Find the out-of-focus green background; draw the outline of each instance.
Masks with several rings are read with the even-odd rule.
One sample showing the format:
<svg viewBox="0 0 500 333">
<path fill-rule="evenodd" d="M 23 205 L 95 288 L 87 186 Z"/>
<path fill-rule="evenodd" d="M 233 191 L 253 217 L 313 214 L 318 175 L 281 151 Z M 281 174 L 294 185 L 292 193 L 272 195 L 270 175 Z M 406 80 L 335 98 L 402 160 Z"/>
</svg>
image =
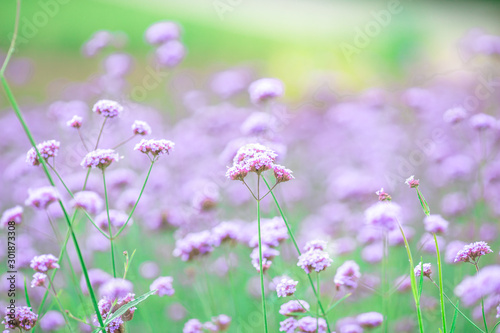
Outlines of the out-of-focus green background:
<svg viewBox="0 0 500 333">
<path fill-rule="evenodd" d="M 30 90 L 34 95 L 43 93 L 43 84 L 60 77 L 82 80 L 95 70 L 98 60 L 83 58 L 80 54 L 80 47 L 96 30 L 124 31 L 130 39 L 126 51 L 143 58 L 153 50 L 143 42 L 143 32 L 153 22 L 164 19 L 178 21 L 184 29 L 183 41 L 190 52 L 182 66 L 206 70 L 222 68 L 237 64 L 258 64 L 263 75 L 276 76 L 286 81 L 288 99 L 297 96 L 318 73 L 335 72 L 336 80 L 353 89 L 379 85 L 388 80 L 407 78 L 409 64 L 430 72 L 444 72 L 462 67 L 464 63 L 457 51 L 456 43 L 469 28 L 480 27 L 492 34 L 499 34 L 500 1 L 381 1 L 259 0 L 151 0 L 147 1 L 89 0 L 41 0 L 37 1 L 23 1 L 21 19 L 20 44 L 16 55 L 31 58 L 37 63 Z M 368 42 L 348 62 L 341 48 L 347 43 L 354 46 L 358 29 L 365 30 L 377 23 L 375 16 L 382 11 L 387 11 L 391 5 L 397 7 L 397 13 L 391 14 L 384 24 L 378 24 Z M 15 0 L 2 0 L 0 6 L 0 50 L 6 51 L 13 28 Z"/>
</svg>

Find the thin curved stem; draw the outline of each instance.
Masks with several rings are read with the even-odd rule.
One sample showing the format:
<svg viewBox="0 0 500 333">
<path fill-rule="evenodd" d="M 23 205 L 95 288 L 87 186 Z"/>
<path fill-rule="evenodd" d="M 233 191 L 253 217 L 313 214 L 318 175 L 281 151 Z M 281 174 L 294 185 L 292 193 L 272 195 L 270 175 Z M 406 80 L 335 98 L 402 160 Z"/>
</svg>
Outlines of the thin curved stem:
<svg viewBox="0 0 500 333">
<path fill-rule="evenodd" d="M 259 270 L 260 276 L 262 303 L 264 322 L 265 332 L 268 333 L 267 322 L 267 316 L 266 309 L 265 294 L 263 274 L 263 263 L 262 248 L 261 229 L 260 206 L 260 199 L 259 195 L 260 191 L 260 174 L 257 174 L 257 214 L 258 232 L 259 260 L 260 272 Z"/>
<path fill-rule="evenodd" d="M 19 21 L 21 9 L 21 0 L 17 0 L 16 11 L 15 21 L 14 26 L 14 31 L 10 46 L 6 57 L 0 70 L 0 77 L 4 77 L 5 72 L 8 64 L 13 53 L 15 49 L 16 40 L 17 38 L 19 25 Z"/>
<path fill-rule="evenodd" d="M 481 303 L 482 315 L 485 328 L 486 333 L 488 333 L 487 321 L 486 318 L 484 306 L 484 297 L 481 297 Z M 477 261 L 474 264 L 474 265 L 476 269 L 476 273 L 479 274 L 479 267 Z"/>
<path fill-rule="evenodd" d="M 51 283 L 50 286 L 51 289 L 58 305 L 60 309 L 67 326 L 68 326 L 71 332 L 73 332 L 73 329 L 69 322 L 66 311 L 65 311 L 54 287 L 53 283 Z"/>
<path fill-rule="evenodd" d="M 439 247 L 437 237 L 435 233 L 433 235 L 435 243 L 436 250 L 437 256 L 438 269 L 439 285 L 440 298 L 441 308 L 442 320 L 443 332 L 447 332 L 446 325 L 446 317 L 444 299 L 443 277 L 442 270 L 442 265 Z"/>
<path fill-rule="evenodd" d="M 89 152 L 89 150 L 87 146 L 80 130 L 80 128 L 77 128 L 77 131 L 81 140 L 82 143 L 87 152 Z"/>
<path fill-rule="evenodd" d="M 260 200 L 255 195 L 251 189 L 248 185 L 243 179 L 242 181 L 243 183 L 247 188 L 250 192 L 254 199 L 257 201 Z"/>
<path fill-rule="evenodd" d="M 108 227 L 109 233 L 110 239 L 109 237 L 110 242 L 111 250 L 110 248 L 111 254 L 111 259 L 113 271 L 113 275 L 115 279 L 116 277 L 116 267 L 114 255 L 114 247 L 112 229 L 111 221 L 109 211 L 109 204 L 107 190 L 105 175 L 105 169 L 102 169 L 102 173 L 103 179 L 105 198 L 106 208 L 107 217 L 108 221 Z"/>
<path fill-rule="evenodd" d="M 96 150 L 98 147 L 102 133 L 105 125 L 108 118 L 109 117 L 105 117 L 104 121 L 103 122 L 98 136 L 94 150 Z"/>
<path fill-rule="evenodd" d="M 127 139 L 117 145 L 112 148 L 112 149 L 116 149 L 121 146 L 125 144 L 131 140 L 136 137 L 137 134 L 135 134 L 133 135 Z"/>
</svg>

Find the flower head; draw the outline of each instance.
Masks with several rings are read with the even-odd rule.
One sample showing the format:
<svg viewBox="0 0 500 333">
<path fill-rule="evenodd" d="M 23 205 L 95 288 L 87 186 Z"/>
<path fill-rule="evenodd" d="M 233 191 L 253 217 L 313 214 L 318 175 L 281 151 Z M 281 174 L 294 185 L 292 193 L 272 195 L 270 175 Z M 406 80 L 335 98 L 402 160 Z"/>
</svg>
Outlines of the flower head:
<svg viewBox="0 0 500 333">
<path fill-rule="evenodd" d="M 60 142 L 55 140 L 49 140 L 38 144 L 36 146 L 39 152 L 41 157 L 47 161 L 49 157 L 56 157 L 60 147 Z M 41 163 L 34 147 L 32 147 L 27 154 L 26 160 L 30 165 L 37 166 Z"/>
<path fill-rule="evenodd" d="M 149 26 L 145 33 L 145 37 L 146 41 L 150 44 L 161 44 L 166 42 L 172 40 L 178 39 L 180 35 L 180 29 L 179 25 L 173 22 L 169 21 L 160 21 L 162 22 L 157 22 Z"/>
<path fill-rule="evenodd" d="M 318 250 L 319 249 L 314 249 L 304 253 L 300 256 L 298 261 L 297 266 L 301 267 L 307 274 L 311 273 L 313 271 L 320 272 L 324 270 L 331 265 L 332 261 L 326 251 Z"/>
<path fill-rule="evenodd" d="M 415 188 L 419 186 L 419 180 L 414 178 L 414 175 L 413 175 L 406 179 L 405 184 L 406 184 L 411 188 Z"/>
<path fill-rule="evenodd" d="M 325 319 L 321 318 L 314 318 L 309 316 L 305 316 L 298 320 L 297 324 L 298 332 L 311 333 L 326 333 L 327 331 L 327 327 Z"/>
<path fill-rule="evenodd" d="M 280 165 L 273 165 L 272 167 L 276 180 L 277 183 L 284 182 L 291 180 L 295 178 L 292 174 L 292 171 Z"/>
<path fill-rule="evenodd" d="M 59 193 L 55 187 L 49 186 L 44 187 L 40 187 L 35 189 L 28 189 L 28 197 L 25 202 L 25 204 L 41 210 L 47 208 L 51 204 L 55 202 L 60 199 Z"/>
<path fill-rule="evenodd" d="M 337 289 L 344 287 L 348 289 L 353 289 L 357 288 L 358 281 L 361 276 L 359 265 L 355 262 L 351 260 L 345 262 L 338 268 L 334 278 L 334 282 Z"/>
<path fill-rule="evenodd" d="M 255 104 L 259 104 L 266 101 L 282 96 L 284 92 L 284 88 L 283 84 L 280 80 L 273 78 L 264 78 L 253 82 L 249 87 L 248 91 L 250 96 L 250 100 Z"/>
<path fill-rule="evenodd" d="M 392 201 L 382 202 L 379 201 L 373 205 L 368 208 L 365 212 L 365 217 L 367 224 L 377 227 L 389 230 L 392 230 L 396 228 L 398 224 L 398 220 L 401 215 L 401 207 Z"/>
<path fill-rule="evenodd" d="M 101 197 L 95 192 L 91 191 L 82 191 L 75 193 L 74 198 L 72 202 L 72 206 L 84 209 L 91 214 L 95 214 L 102 209 L 103 205 L 103 201 Z"/>
<path fill-rule="evenodd" d="M 2 215 L 0 219 L 0 228 L 5 228 L 8 224 L 9 222 L 14 221 L 15 224 L 19 224 L 22 222 L 23 212 L 23 207 L 22 207 L 18 205 L 12 208 L 5 210 Z"/>
<path fill-rule="evenodd" d="M 192 259 L 198 256 L 206 254 L 212 252 L 215 246 L 217 246 L 217 239 L 210 232 L 205 230 L 201 232 L 187 234 L 184 238 L 176 241 L 176 246 L 172 254 L 176 257 L 180 257 L 182 261 L 187 261 Z"/>
<path fill-rule="evenodd" d="M 77 129 L 81 127 L 82 126 L 83 118 L 79 116 L 75 115 L 74 114 L 73 118 L 66 123 L 68 127 L 76 128 Z"/>
<path fill-rule="evenodd" d="M 172 296 L 175 292 L 174 288 L 172 286 L 173 278 L 169 276 L 165 276 L 163 277 L 159 277 L 155 280 L 153 282 L 150 286 L 150 290 L 157 290 L 156 294 L 161 297 L 166 295 L 168 296 Z"/>
<path fill-rule="evenodd" d="M 466 118 L 467 114 L 466 110 L 462 107 L 457 107 L 449 109 L 443 114 L 443 120 L 447 123 L 452 124 L 456 124 L 460 122 Z"/>
<path fill-rule="evenodd" d="M 184 58 L 186 54 L 186 50 L 184 46 L 180 41 L 176 40 L 172 40 L 163 44 L 157 48 L 155 53 L 158 63 L 164 66 L 169 67 L 174 67 L 178 65 Z"/>
<path fill-rule="evenodd" d="M 150 135 L 152 132 L 151 127 L 146 122 L 137 120 L 132 124 L 132 129 L 134 134 L 139 135 Z"/>
<path fill-rule="evenodd" d="M 161 156 L 159 155 L 169 154 L 171 150 L 173 150 L 175 144 L 171 141 L 163 139 L 158 140 L 152 139 L 149 140 L 143 139 L 135 146 L 134 150 L 142 152 L 149 155 L 150 153 L 154 157 Z"/>
<path fill-rule="evenodd" d="M 280 323 L 280 327 L 279 331 L 281 332 L 290 333 L 294 333 L 298 325 L 296 318 L 290 317 L 281 322 Z"/>
<path fill-rule="evenodd" d="M 379 201 L 391 201 L 392 199 L 392 198 L 389 194 L 385 192 L 383 188 L 382 187 L 379 191 L 375 192 L 378 197 L 379 197 Z"/>
<path fill-rule="evenodd" d="M 30 307 L 23 306 L 21 307 L 15 307 L 14 310 L 13 317 L 11 312 L 5 316 L 2 322 L 5 326 L 6 329 L 13 329 L 13 330 L 17 329 L 29 331 L 36 325 L 38 319 L 38 315 L 32 312 Z"/>
<path fill-rule="evenodd" d="M 268 245 L 263 244 L 262 249 L 262 268 L 264 272 L 271 266 L 272 262 L 273 259 L 281 253 L 277 250 L 268 246 Z M 250 255 L 252 264 L 256 270 L 260 272 L 260 261 L 259 248 L 255 247 L 251 253 Z"/>
<path fill-rule="evenodd" d="M 383 321 L 383 316 L 381 313 L 375 312 L 366 312 L 368 313 L 363 313 L 357 316 L 356 319 L 359 324 L 364 328 L 373 328 L 377 327 L 381 325 Z"/>
<path fill-rule="evenodd" d="M 112 300 L 123 298 L 132 293 L 133 291 L 133 285 L 130 281 L 120 278 L 111 278 L 100 286 L 98 290 L 100 297 L 106 298 Z"/>
<path fill-rule="evenodd" d="M 276 286 L 276 289 L 278 297 L 285 297 L 290 296 L 294 294 L 296 290 L 296 286 L 298 283 L 298 281 L 295 281 L 291 279 L 287 279 L 283 278 L 280 283 Z"/>
<path fill-rule="evenodd" d="M 322 240 L 311 240 L 313 241 L 308 241 L 304 247 L 303 250 L 307 252 L 308 251 L 315 250 L 320 250 L 325 251 L 327 248 L 327 242 Z"/>
<path fill-rule="evenodd" d="M 486 254 L 493 252 L 486 242 L 481 241 L 473 243 L 467 245 L 461 250 L 457 254 L 455 258 L 454 262 L 458 262 L 460 261 L 464 262 L 477 263 L 480 257 Z"/>
<path fill-rule="evenodd" d="M 197 319 L 190 319 L 185 324 L 182 332 L 185 333 L 203 333 L 203 324 Z"/>
<path fill-rule="evenodd" d="M 112 149 L 98 149 L 88 153 L 81 162 L 81 166 L 88 168 L 99 168 L 103 170 L 109 166 L 113 162 L 119 161 L 119 155 Z"/>
<path fill-rule="evenodd" d="M 32 279 L 31 286 L 32 288 L 36 287 L 40 287 L 45 285 L 46 280 L 47 276 L 46 274 L 40 272 L 36 272 L 33 276 L 33 281 Z"/>
<path fill-rule="evenodd" d="M 41 273 L 45 273 L 49 270 L 51 269 L 60 268 L 59 264 L 58 263 L 58 258 L 57 258 L 50 254 L 43 254 L 45 255 L 35 256 L 31 261 L 30 267 L 36 271 Z"/>
<path fill-rule="evenodd" d="M 110 209 L 109 212 L 109 220 L 113 227 L 120 228 L 124 226 L 128 219 L 128 215 L 121 211 Z M 106 230 L 109 228 L 108 219 L 108 215 L 107 211 L 104 211 L 97 215 L 95 219 L 95 223 L 102 229 Z M 133 222 L 130 218 L 128 226 Z"/>
<path fill-rule="evenodd" d="M 110 100 L 99 100 L 99 101 L 95 103 L 92 110 L 96 113 L 102 115 L 103 117 L 112 118 L 119 116 L 123 111 L 123 107 L 118 103 L 114 101 Z"/>
<path fill-rule="evenodd" d="M 288 316 L 294 316 L 299 313 L 304 313 L 310 310 L 310 306 L 306 301 L 302 300 L 292 300 L 288 302 L 281 305 L 279 312 L 281 315 Z"/>
<path fill-rule="evenodd" d="M 441 234 L 446 232 L 449 224 L 441 215 L 434 214 L 432 215 L 426 216 L 424 220 L 425 230 L 428 232 L 437 234 Z"/>
<path fill-rule="evenodd" d="M 497 120 L 492 116 L 487 114 L 481 113 L 471 116 L 470 121 L 471 125 L 475 130 L 480 131 L 481 131 L 493 128 L 496 126 Z"/>
<path fill-rule="evenodd" d="M 419 263 L 416 267 L 415 265 L 414 272 L 416 277 L 420 277 L 423 271 L 423 275 L 430 278 L 430 276 L 432 273 L 432 267 L 430 263 L 423 263 L 425 264 Z"/>
</svg>

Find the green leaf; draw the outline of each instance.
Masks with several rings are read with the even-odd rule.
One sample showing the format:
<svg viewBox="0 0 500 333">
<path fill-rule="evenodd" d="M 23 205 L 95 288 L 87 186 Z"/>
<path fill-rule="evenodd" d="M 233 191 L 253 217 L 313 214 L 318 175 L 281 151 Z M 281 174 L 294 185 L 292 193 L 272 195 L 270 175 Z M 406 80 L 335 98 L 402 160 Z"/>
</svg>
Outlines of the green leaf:
<svg viewBox="0 0 500 333">
<path fill-rule="evenodd" d="M 26 300 L 27 306 L 31 308 L 31 305 L 28 292 L 27 288 L 26 277 L 24 277 L 24 289 Z"/>
<path fill-rule="evenodd" d="M 110 322 L 118 317 L 122 316 L 126 311 L 132 307 L 133 307 L 144 301 L 150 296 L 157 292 L 157 289 L 150 291 L 140 296 L 134 300 L 126 304 L 121 307 L 107 318 L 106 319 L 104 323 L 106 327 Z"/>
<path fill-rule="evenodd" d="M 456 322 L 457 317 L 458 315 L 458 311 L 459 301 L 457 301 L 456 309 L 455 310 L 453 320 L 451 326 L 450 333 L 454 333 Z"/>
</svg>

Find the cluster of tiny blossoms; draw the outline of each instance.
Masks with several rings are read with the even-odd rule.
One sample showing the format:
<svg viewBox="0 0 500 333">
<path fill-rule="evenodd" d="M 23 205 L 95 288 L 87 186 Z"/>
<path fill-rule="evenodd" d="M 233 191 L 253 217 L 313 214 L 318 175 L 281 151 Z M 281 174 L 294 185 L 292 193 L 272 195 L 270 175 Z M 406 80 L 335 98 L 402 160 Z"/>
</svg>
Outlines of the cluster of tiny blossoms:
<svg viewBox="0 0 500 333">
<path fill-rule="evenodd" d="M 423 275 L 430 278 L 430 276 L 432 273 L 432 267 L 430 263 L 423 263 L 425 264 L 419 263 L 414 269 L 414 273 L 416 277 L 420 277 L 423 273 Z"/>
<path fill-rule="evenodd" d="M 48 158 L 57 156 L 60 146 L 60 142 L 55 140 L 49 140 L 38 144 L 36 147 L 40 154 L 40 156 L 46 160 L 48 160 Z M 28 151 L 26 159 L 27 163 L 34 166 L 38 166 L 41 163 L 39 159 L 36 151 L 34 147 L 33 147 Z"/>
<path fill-rule="evenodd" d="M 460 262 L 460 261 L 464 262 L 477 263 L 480 257 L 486 254 L 493 252 L 486 242 L 481 241 L 473 243 L 467 245 L 461 250 L 457 254 L 455 258 L 454 262 Z"/>
<path fill-rule="evenodd" d="M 278 297 L 285 297 L 290 296 L 294 294 L 296 290 L 296 286 L 298 283 L 298 281 L 293 281 L 295 280 L 283 278 L 280 283 L 276 286 L 276 289 Z"/>
<path fill-rule="evenodd" d="M 169 154 L 174 147 L 175 143 L 169 140 L 163 139 L 157 140 L 151 139 L 149 140 L 143 139 L 135 146 L 134 150 L 142 152 L 149 155 L 150 153 L 154 157 L 160 156 L 162 155 Z"/>
<path fill-rule="evenodd" d="M 114 101 L 108 100 L 100 100 L 94 104 L 92 111 L 96 113 L 101 115 L 106 118 L 113 118 L 119 116 L 123 111 L 123 107 L 118 103 Z"/>
<path fill-rule="evenodd" d="M 152 132 L 152 130 L 150 126 L 146 122 L 137 120 L 132 124 L 132 129 L 134 134 L 137 135 L 150 135 Z"/>
<path fill-rule="evenodd" d="M 324 246 L 319 247 L 313 246 L 309 242 L 305 247 L 306 252 L 302 253 L 299 257 L 298 261 L 297 266 L 301 267 L 308 275 L 313 271 L 320 272 L 324 270 L 331 265 L 332 261 L 333 261 L 325 250 Z M 316 241 L 314 244 L 318 244 Z"/>
<path fill-rule="evenodd" d="M 57 262 L 58 262 L 58 258 L 57 258 L 51 254 L 43 254 L 45 255 L 35 256 L 32 260 L 30 266 L 33 269 L 38 272 L 42 273 L 46 273 L 48 270 L 58 268 L 60 267 Z"/>
<path fill-rule="evenodd" d="M 84 158 L 81 163 L 82 166 L 88 168 L 97 168 L 104 169 L 109 166 L 113 162 L 117 162 L 119 159 L 119 155 L 112 149 L 98 149 L 88 153 Z"/>
<path fill-rule="evenodd" d="M 28 189 L 28 197 L 25 202 L 26 205 L 41 210 L 45 209 L 51 204 L 55 202 L 61 198 L 56 188 L 52 186 L 45 186 L 34 189 Z"/>
<path fill-rule="evenodd" d="M 129 303 L 135 299 L 135 295 L 132 293 L 128 293 L 125 297 L 120 298 L 115 301 L 109 298 L 105 297 L 99 301 L 98 307 L 101 315 L 104 320 L 123 306 Z M 135 307 L 130 307 L 125 313 L 109 322 L 106 327 L 106 333 L 117 333 L 124 332 L 124 322 L 129 321 L 133 319 L 134 313 L 137 308 Z M 96 316 L 93 323 L 98 324 Z"/>
<path fill-rule="evenodd" d="M 187 321 L 183 329 L 182 333 L 197 333 L 212 332 L 214 333 L 227 331 L 230 325 L 231 321 L 231 317 L 224 314 L 220 315 L 212 318 L 212 320 L 204 323 L 201 322 L 197 319 L 191 319 Z"/>
<path fill-rule="evenodd" d="M 275 164 L 277 154 L 269 148 L 257 143 L 248 144 L 240 148 L 233 160 L 233 166 L 228 169 L 225 176 L 232 180 L 239 180 L 243 181 L 249 172 L 254 172 L 259 175 L 264 171 L 271 169 L 274 171 L 276 182 L 284 182 L 293 179 L 292 171 L 280 165 Z"/>
<path fill-rule="evenodd" d="M 30 331 L 36 324 L 38 319 L 38 315 L 32 312 L 30 307 L 23 306 L 21 307 L 16 307 L 8 312 L 7 313 L 2 322 L 5 326 L 6 329 L 17 329 L 21 330 Z"/>
<path fill-rule="evenodd" d="M 10 221 L 14 221 L 15 224 L 19 224 L 22 222 L 23 212 L 23 207 L 22 207 L 18 205 L 18 206 L 13 207 L 4 211 L 0 219 L 0 228 L 5 228 L 8 224 Z"/>
</svg>

